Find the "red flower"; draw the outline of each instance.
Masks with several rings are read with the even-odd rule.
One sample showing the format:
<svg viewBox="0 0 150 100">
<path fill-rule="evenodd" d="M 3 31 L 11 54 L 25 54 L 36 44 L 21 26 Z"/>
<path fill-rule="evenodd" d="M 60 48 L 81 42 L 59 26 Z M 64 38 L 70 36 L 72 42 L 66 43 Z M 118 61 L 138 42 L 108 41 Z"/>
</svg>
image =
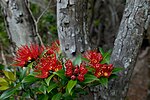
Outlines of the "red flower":
<svg viewBox="0 0 150 100">
<path fill-rule="evenodd" d="M 81 63 L 79 69 L 80 74 L 84 75 L 89 71 L 85 68 L 85 64 Z"/>
<path fill-rule="evenodd" d="M 88 71 L 85 66 L 85 63 L 81 63 L 79 67 L 78 65 L 75 66 L 74 67 L 71 60 L 67 60 L 65 64 L 66 68 L 65 74 L 67 74 L 65 75 L 69 77 L 73 80 L 77 79 L 76 78 L 76 76 L 79 81 L 83 81 L 84 80 L 84 76 Z"/>
<path fill-rule="evenodd" d="M 87 51 L 86 53 L 85 51 L 84 57 L 88 59 L 90 61 L 89 64 L 93 67 L 95 68 L 95 64 L 100 63 L 100 62 L 102 59 L 102 55 L 99 53 L 95 51 Z"/>
<path fill-rule="evenodd" d="M 109 64 L 102 64 L 104 65 L 100 65 L 100 67 L 95 69 L 96 71 L 95 70 L 95 75 L 98 79 L 99 78 L 102 76 L 108 78 L 109 78 L 109 77 L 111 74 L 113 69 L 113 65 L 111 64 L 107 65 Z"/>
<path fill-rule="evenodd" d="M 47 78 L 49 74 L 50 73 L 46 71 L 42 71 L 42 72 L 35 76 L 38 78 Z"/>
<path fill-rule="evenodd" d="M 15 66 L 19 66 L 24 67 L 25 65 L 25 63 L 26 65 L 28 61 L 36 60 L 43 51 L 44 50 L 43 47 L 38 46 L 40 45 L 34 44 L 29 45 L 31 46 L 25 45 L 21 47 L 17 50 L 15 60 L 14 58 L 15 64 L 12 65 Z"/>
<path fill-rule="evenodd" d="M 84 81 L 84 75 L 80 74 L 79 74 L 77 78 L 80 82 Z"/>
<path fill-rule="evenodd" d="M 62 69 L 62 65 L 60 61 L 58 59 L 57 61 L 56 55 L 49 55 L 42 57 L 39 61 L 37 65 L 34 70 L 34 71 L 39 73 L 38 75 L 37 73 L 37 77 L 41 78 L 39 76 L 40 76 L 44 73 L 42 72 L 48 72 L 49 74 L 49 71 L 57 71 L 61 69 Z"/>
</svg>

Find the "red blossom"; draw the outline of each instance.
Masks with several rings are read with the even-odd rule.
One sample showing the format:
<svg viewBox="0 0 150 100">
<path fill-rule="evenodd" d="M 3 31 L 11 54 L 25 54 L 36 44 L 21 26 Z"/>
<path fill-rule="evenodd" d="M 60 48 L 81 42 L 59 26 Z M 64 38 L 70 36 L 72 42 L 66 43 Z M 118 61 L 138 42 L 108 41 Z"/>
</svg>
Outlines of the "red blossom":
<svg viewBox="0 0 150 100">
<path fill-rule="evenodd" d="M 74 67 L 71 60 L 67 60 L 65 64 L 66 68 L 66 69 L 65 73 L 67 77 L 69 77 L 73 80 L 77 79 L 76 78 L 76 76 L 79 81 L 83 81 L 84 80 L 84 76 L 88 71 L 85 66 L 86 66 L 85 63 L 81 63 L 79 67 L 78 65 L 75 66 Z"/>
<path fill-rule="evenodd" d="M 84 57 L 88 59 L 89 60 L 89 64 L 93 67 L 95 68 L 95 64 L 100 63 L 101 60 L 103 59 L 101 53 L 99 53 L 95 51 L 87 51 L 86 53 L 85 51 Z"/>
<path fill-rule="evenodd" d="M 104 64 L 102 65 L 98 68 L 94 69 L 97 70 L 95 72 L 95 76 L 99 78 L 102 76 L 108 78 L 109 78 L 109 77 L 111 74 L 113 69 L 113 65 L 111 64 L 107 65 L 109 64 Z"/>
<path fill-rule="evenodd" d="M 31 44 L 30 46 L 26 45 L 22 46 L 18 49 L 16 53 L 16 57 L 14 58 L 15 64 L 12 65 L 14 66 L 19 66 L 24 67 L 27 63 L 28 62 L 34 60 L 36 60 L 43 51 L 44 50 L 43 47 L 36 44 Z"/>
<path fill-rule="evenodd" d="M 77 76 L 77 78 L 80 82 L 84 81 L 84 75 L 80 74 Z"/>
</svg>

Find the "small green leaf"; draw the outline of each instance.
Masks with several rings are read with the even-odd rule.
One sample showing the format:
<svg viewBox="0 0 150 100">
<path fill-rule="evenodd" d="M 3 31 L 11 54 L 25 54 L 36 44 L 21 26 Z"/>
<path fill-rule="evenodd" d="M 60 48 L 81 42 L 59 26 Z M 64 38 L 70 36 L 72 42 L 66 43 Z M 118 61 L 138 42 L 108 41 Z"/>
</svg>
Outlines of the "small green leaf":
<svg viewBox="0 0 150 100">
<path fill-rule="evenodd" d="M 38 80 L 39 80 L 39 79 L 31 75 L 29 75 L 25 77 L 22 81 L 22 83 L 32 83 Z"/>
<path fill-rule="evenodd" d="M 57 93 L 57 94 L 53 96 L 51 100 L 61 100 L 62 93 L 61 95 L 61 93 Z"/>
<path fill-rule="evenodd" d="M 99 50 L 102 55 L 103 57 L 105 53 L 103 49 L 100 47 Z"/>
<path fill-rule="evenodd" d="M 51 82 L 49 87 L 47 88 L 47 92 L 50 93 L 53 89 L 57 87 L 57 84 L 53 82 L 54 83 Z"/>
<path fill-rule="evenodd" d="M 99 80 L 101 84 L 107 88 L 108 86 L 108 78 L 102 77 L 100 77 Z"/>
<path fill-rule="evenodd" d="M 96 81 L 96 80 L 99 81 L 99 80 L 96 76 L 89 74 L 87 74 L 83 77 L 85 77 L 85 80 L 82 82 L 86 84 Z"/>
<path fill-rule="evenodd" d="M 103 57 L 103 61 L 102 59 L 101 64 L 105 64 L 105 63 L 109 64 L 110 62 L 111 50 L 107 51 L 109 52 L 104 53 Z"/>
<path fill-rule="evenodd" d="M 1 85 L 0 88 L 0 90 L 5 90 L 9 88 L 9 86 L 7 85 Z"/>
<path fill-rule="evenodd" d="M 70 95 L 72 88 L 73 90 L 73 87 L 77 84 L 77 80 L 70 80 L 67 85 L 66 89 L 66 93 L 67 91 Z"/>
<path fill-rule="evenodd" d="M 0 83 L 7 83 L 7 81 L 3 78 L 0 77 Z"/>
<path fill-rule="evenodd" d="M 34 62 L 32 62 L 27 65 L 27 66 L 29 69 L 32 68 Z"/>
<path fill-rule="evenodd" d="M 119 77 L 115 74 L 111 74 L 111 75 L 108 80 L 114 79 Z"/>
<path fill-rule="evenodd" d="M 46 87 L 43 83 L 39 88 L 40 92 L 43 92 L 41 93 L 46 94 Z"/>
<path fill-rule="evenodd" d="M 9 97 L 15 93 L 16 92 L 16 88 L 12 88 L 12 89 L 7 90 L 1 94 L 3 95 L 0 96 L 0 100 L 3 100 Z"/>
<path fill-rule="evenodd" d="M 3 72 L 8 79 L 14 81 L 16 80 L 16 76 L 17 75 L 13 74 L 13 72 L 3 70 Z"/>
<path fill-rule="evenodd" d="M 64 70 L 60 70 L 56 72 L 53 73 L 58 76 L 62 79 L 65 79 L 66 78 L 65 73 L 65 71 Z"/>
<path fill-rule="evenodd" d="M 80 65 L 81 61 L 82 63 L 81 53 L 80 56 L 79 54 L 73 62 L 73 65 Z"/>
<path fill-rule="evenodd" d="M 54 75 L 53 73 L 52 75 L 50 75 L 46 80 L 45 78 L 46 85 L 47 83 L 48 87 L 51 80 Z"/>
<path fill-rule="evenodd" d="M 20 75 L 19 79 L 21 80 L 26 76 L 27 70 L 29 68 L 25 67 L 23 68 L 19 68 L 20 73 L 19 77 Z"/>
<path fill-rule="evenodd" d="M 115 67 L 112 71 L 113 74 L 115 74 L 123 70 L 124 68 L 119 67 Z"/>
<path fill-rule="evenodd" d="M 3 70 L 5 66 L 1 64 L 0 65 L 0 70 Z"/>
</svg>

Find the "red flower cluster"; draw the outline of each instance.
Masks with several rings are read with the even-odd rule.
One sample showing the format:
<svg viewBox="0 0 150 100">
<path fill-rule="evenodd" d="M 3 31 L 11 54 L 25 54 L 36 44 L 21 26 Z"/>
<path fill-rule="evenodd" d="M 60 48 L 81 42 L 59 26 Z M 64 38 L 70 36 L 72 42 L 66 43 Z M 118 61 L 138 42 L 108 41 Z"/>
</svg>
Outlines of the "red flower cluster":
<svg viewBox="0 0 150 100">
<path fill-rule="evenodd" d="M 80 64 L 80 66 L 76 65 L 77 66 L 73 66 L 73 65 L 71 61 L 72 60 L 67 60 L 65 64 L 66 70 L 65 72 L 66 76 L 70 77 L 72 80 L 78 79 L 80 82 L 84 81 L 84 75 L 89 71 L 85 68 L 85 64 L 83 63 Z"/>
<path fill-rule="evenodd" d="M 88 51 L 84 53 L 84 57 L 88 59 L 90 62 L 89 61 L 90 66 L 94 67 L 95 69 L 96 64 L 99 63 L 100 63 L 100 60 L 101 62 L 103 58 L 102 57 L 101 53 L 99 53 L 95 51 Z"/>
<path fill-rule="evenodd" d="M 100 76 L 107 77 L 108 78 L 111 74 L 113 69 L 113 65 L 111 64 L 107 65 L 109 64 L 100 64 L 100 63 L 103 59 L 101 54 L 96 52 L 97 51 L 89 51 L 85 53 L 84 56 L 86 58 L 89 60 L 89 65 L 95 69 L 95 74 L 94 75 L 98 78 L 102 77 Z"/>
<path fill-rule="evenodd" d="M 60 61 L 58 59 L 57 61 L 56 54 L 52 54 L 50 55 L 46 55 L 46 57 L 42 57 L 39 62 L 35 67 L 35 72 L 39 72 L 36 77 L 41 78 L 47 78 L 49 74 L 49 71 L 54 71 L 55 72 L 61 69 L 62 69 L 62 65 Z"/>
<path fill-rule="evenodd" d="M 111 64 L 107 65 L 109 64 L 96 64 L 96 69 L 95 67 L 96 72 L 95 70 L 95 75 L 98 79 L 99 78 L 102 76 L 108 78 L 109 78 L 109 77 L 111 74 L 113 69 L 113 65 Z"/>
<path fill-rule="evenodd" d="M 57 41 L 59 40 L 55 41 L 50 45 L 52 46 L 46 47 L 46 53 L 41 57 L 39 56 L 43 53 L 44 49 L 43 46 L 40 46 L 36 44 L 32 44 L 29 46 L 27 45 L 20 47 L 16 53 L 15 64 L 12 65 L 14 66 L 18 66 L 25 67 L 27 63 L 31 61 L 34 61 L 38 64 L 36 65 L 35 66 L 34 71 L 38 73 L 36 77 L 41 78 L 47 78 L 49 74 L 49 71 L 57 71 L 61 69 L 62 69 L 62 65 L 60 61 L 58 60 L 57 60 L 56 56 L 56 52 L 59 52 L 60 48 L 59 50 L 59 41 Z"/>
<path fill-rule="evenodd" d="M 13 60 L 15 60 L 15 64 L 12 65 L 14 66 L 19 66 L 24 67 L 27 63 L 28 62 L 32 60 L 36 60 L 43 51 L 45 49 L 43 47 L 36 44 L 31 44 L 30 46 L 26 45 L 25 45 L 21 47 L 17 50 L 15 59 Z"/>
</svg>

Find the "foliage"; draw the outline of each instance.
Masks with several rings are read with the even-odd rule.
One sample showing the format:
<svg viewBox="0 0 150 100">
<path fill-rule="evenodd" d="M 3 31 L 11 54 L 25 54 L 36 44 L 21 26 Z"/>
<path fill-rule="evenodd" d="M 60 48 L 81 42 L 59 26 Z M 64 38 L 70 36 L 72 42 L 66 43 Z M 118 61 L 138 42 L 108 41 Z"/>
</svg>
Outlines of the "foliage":
<svg viewBox="0 0 150 100">
<path fill-rule="evenodd" d="M 35 44 L 31 44 L 30 46 L 25 45 L 19 48 L 14 59 L 14 64 L 13 62 L 12 66 L 18 66 L 17 70 L 9 71 L 5 70 L 2 68 L 4 75 L 5 76 L 0 78 L 0 89 L 2 93 L 0 97 L 0 99 L 11 99 L 13 98 L 24 99 L 53 100 L 66 100 L 72 98 L 77 98 L 79 94 L 83 94 L 86 93 L 85 88 L 97 85 L 101 85 L 106 87 L 107 88 L 108 87 L 108 83 L 112 78 L 116 78 L 116 73 L 117 73 L 123 69 L 119 68 L 114 68 L 112 64 L 109 64 L 110 52 L 110 51 L 105 53 L 102 49 L 100 49 L 101 53 L 96 51 L 88 51 L 81 55 L 78 55 L 75 60 L 71 60 L 62 56 L 59 45 L 59 41 L 56 41 L 51 44 L 52 45 L 45 48 L 43 46 L 39 46 Z"/>
</svg>

